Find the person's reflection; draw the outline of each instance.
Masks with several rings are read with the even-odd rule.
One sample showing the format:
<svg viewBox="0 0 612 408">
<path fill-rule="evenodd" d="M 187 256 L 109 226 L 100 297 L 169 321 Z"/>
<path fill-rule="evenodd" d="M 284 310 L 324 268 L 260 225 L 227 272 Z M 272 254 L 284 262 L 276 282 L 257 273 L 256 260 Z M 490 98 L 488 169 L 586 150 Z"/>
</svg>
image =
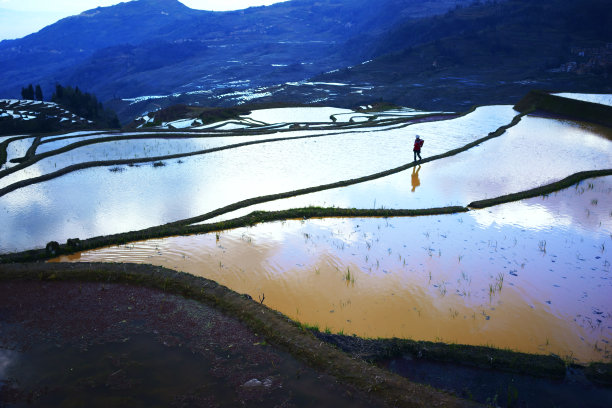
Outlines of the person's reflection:
<svg viewBox="0 0 612 408">
<path fill-rule="evenodd" d="M 416 187 L 420 186 L 419 172 L 421 168 L 420 164 L 419 166 L 415 167 L 413 167 L 412 178 L 411 177 L 412 190 L 410 191 L 415 192 L 416 188 Z"/>
</svg>

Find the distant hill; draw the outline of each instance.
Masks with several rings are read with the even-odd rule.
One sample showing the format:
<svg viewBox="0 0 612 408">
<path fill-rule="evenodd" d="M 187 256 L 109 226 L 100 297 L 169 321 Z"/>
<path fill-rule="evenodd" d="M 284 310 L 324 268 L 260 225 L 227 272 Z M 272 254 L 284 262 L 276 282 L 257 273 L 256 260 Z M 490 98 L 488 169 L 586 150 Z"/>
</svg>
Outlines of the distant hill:
<svg viewBox="0 0 612 408">
<path fill-rule="evenodd" d="M 498 2 L 474 3 L 467 7 L 459 7 L 439 16 L 401 23 L 382 35 L 371 39 L 361 47 L 362 59 L 372 58 L 372 62 L 314 77 L 315 81 L 375 86 L 369 94 L 369 98 L 381 98 L 400 104 L 428 109 L 461 109 L 476 104 L 511 103 L 532 89 L 608 93 L 612 92 L 612 23 L 612 9 L 608 0 L 543 0 L 536 2 L 525 0 L 510 0 Z M 356 103 L 355 98 L 340 89 L 335 100 L 345 104 Z M 288 94 L 301 92 L 294 88 L 286 90 Z"/>
<path fill-rule="evenodd" d="M 0 64 L 4 72 L 0 79 L 0 97 L 17 97 L 21 87 L 28 83 L 41 83 L 45 94 L 50 94 L 56 82 L 91 90 L 103 101 L 115 98 L 128 98 L 146 95 L 164 95 L 186 92 L 266 86 L 305 79 L 324 72 L 360 62 L 358 53 L 344 52 L 346 40 L 366 36 L 375 37 L 399 21 L 442 13 L 469 0 L 381 0 L 374 6 L 370 0 L 294 0 L 267 7 L 257 7 L 231 12 L 212 12 L 190 9 L 176 0 L 139 0 L 87 11 L 77 16 L 65 18 L 39 32 L 20 39 L 0 42 Z"/>
</svg>

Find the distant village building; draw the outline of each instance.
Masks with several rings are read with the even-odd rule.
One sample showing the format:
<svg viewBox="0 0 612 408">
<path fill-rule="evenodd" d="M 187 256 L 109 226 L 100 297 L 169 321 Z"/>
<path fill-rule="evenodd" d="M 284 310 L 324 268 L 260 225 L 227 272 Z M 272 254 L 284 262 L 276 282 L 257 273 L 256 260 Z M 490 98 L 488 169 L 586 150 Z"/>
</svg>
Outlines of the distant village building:
<svg viewBox="0 0 612 408">
<path fill-rule="evenodd" d="M 571 54 L 582 59 L 579 61 L 572 61 L 564 63 L 557 69 L 554 71 L 561 72 L 574 72 L 578 74 L 586 74 L 590 73 L 607 75 L 612 69 L 612 43 L 606 43 L 605 46 L 597 47 L 571 47 Z"/>
</svg>

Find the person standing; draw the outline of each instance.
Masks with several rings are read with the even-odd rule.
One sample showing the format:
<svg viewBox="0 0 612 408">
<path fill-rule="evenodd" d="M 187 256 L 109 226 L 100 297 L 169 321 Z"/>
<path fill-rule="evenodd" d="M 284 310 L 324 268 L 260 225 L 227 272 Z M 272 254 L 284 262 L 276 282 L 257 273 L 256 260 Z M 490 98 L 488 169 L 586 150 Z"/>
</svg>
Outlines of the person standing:
<svg viewBox="0 0 612 408">
<path fill-rule="evenodd" d="M 423 138 L 422 140 L 419 135 L 416 135 L 416 139 L 415 139 L 413 151 L 414 153 L 414 161 L 417 161 L 417 155 L 420 162 L 421 159 L 422 160 L 420 152 L 424 142 Z"/>
</svg>

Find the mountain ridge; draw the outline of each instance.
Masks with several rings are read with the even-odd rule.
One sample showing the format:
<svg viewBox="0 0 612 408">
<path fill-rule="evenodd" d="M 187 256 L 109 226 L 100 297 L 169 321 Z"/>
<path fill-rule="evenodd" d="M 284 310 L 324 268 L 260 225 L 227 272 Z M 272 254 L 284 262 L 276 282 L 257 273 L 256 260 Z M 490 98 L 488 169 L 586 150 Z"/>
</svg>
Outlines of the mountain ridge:
<svg viewBox="0 0 612 408">
<path fill-rule="evenodd" d="M 466 0 L 421 1 L 411 0 L 385 0 L 373 11 L 366 0 L 296 0 L 238 11 L 214 12 L 190 9 L 176 0 L 141 0 L 90 10 L 58 22 L 22 39 L 0 42 L 0 62 L 6 69 L 0 81 L 0 95 L 13 98 L 24 83 L 37 82 L 48 92 L 56 82 L 76 85 L 95 93 L 104 100 L 154 94 L 213 89 L 225 83 L 249 80 L 249 86 L 262 86 L 302 79 L 357 62 L 351 53 L 342 55 L 340 45 L 348 38 L 361 35 L 364 30 L 384 30 L 390 23 L 385 16 L 405 14 L 412 10 L 417 14 L 440 12 Z M 119 81 L 119 77 L 129 68 L 117 61 L 100 60 L 100 55 L 108 55 L 114 47 L 139 49 L 130 58 L 138 58 L 144 68 L 147 58 L 159 59 L 146 50 L 153 44 L 158 47 L 165 42 L 170 61 L 165 68 L 156 65 L 155 72 L 133 72 Z M 172 50 L 176 46 L 181 53 L 192 45 L 194 49 L 181 60 L 173 60 Z M 245 61 L 242 66 L 234 67 L 227 63 L 234 60 Z M 104 75 L 86 75 L 93 68 Z M 279 68 L 269 72 L 272 66 Z"/>
</svg>

